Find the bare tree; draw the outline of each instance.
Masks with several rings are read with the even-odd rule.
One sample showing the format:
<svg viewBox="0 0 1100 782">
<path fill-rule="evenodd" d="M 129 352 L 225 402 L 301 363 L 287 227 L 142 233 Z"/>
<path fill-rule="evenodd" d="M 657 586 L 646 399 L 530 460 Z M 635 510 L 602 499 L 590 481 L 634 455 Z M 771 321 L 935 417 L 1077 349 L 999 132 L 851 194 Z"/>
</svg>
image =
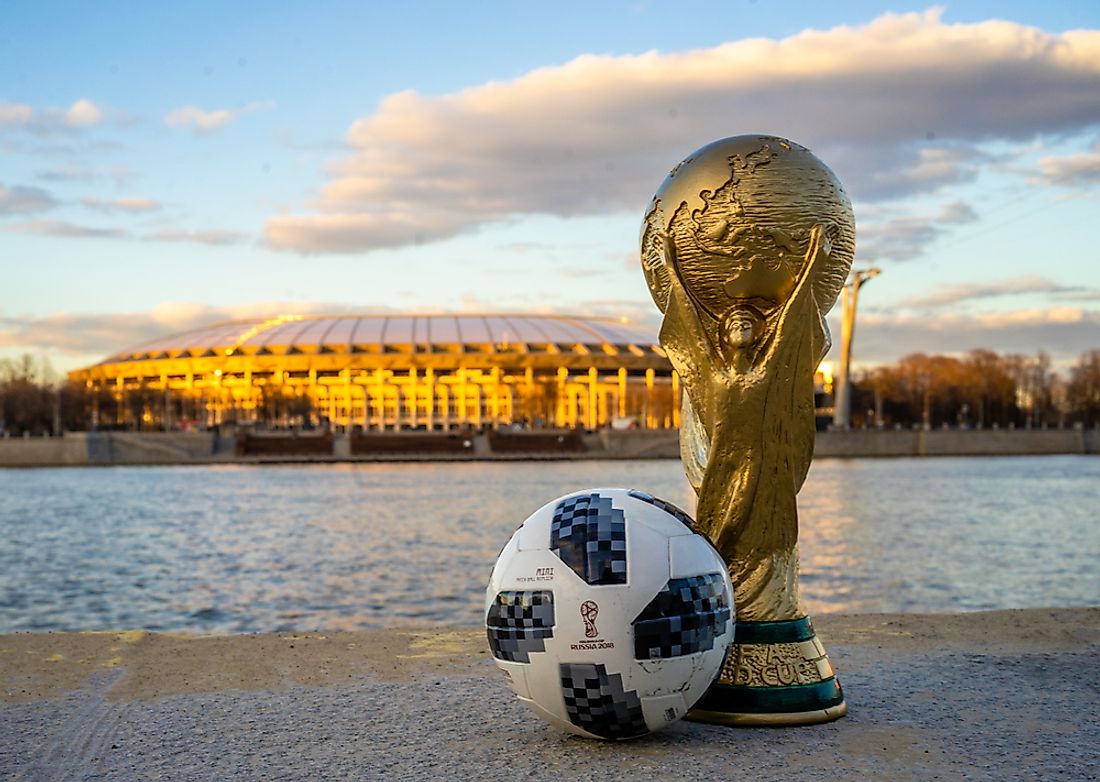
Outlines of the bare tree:
<svg viewBox="0 0 1100 782">
<path fill-rule="evenodd" d="M 29 354 L 24 354 L 17 359 L 0 361 L 0 431 L 14 435 L 60 433 L 58 406 L 58 391 L 55 387 L 57 376 L 46 359 L 37 359 Z"/>
<path fill-rule="evenodd" d="M 1077 363 L 1070 371 L 1069 379 L 1066 385 L 1066 397 L 1070 414 L 1074 420 L 1093 426 L 1100 425 L 1100 349 L 1094 349 L 1082 355 Z"/>
</svg>

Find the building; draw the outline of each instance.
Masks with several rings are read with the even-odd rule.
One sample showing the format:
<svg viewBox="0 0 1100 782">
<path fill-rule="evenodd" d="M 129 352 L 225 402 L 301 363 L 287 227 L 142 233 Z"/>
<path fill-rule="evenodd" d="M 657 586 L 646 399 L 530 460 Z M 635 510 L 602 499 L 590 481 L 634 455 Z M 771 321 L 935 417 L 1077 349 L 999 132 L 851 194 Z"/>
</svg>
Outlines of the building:
<svg viewBox="0 0 1100 782">
<path fill-rule="evenodd" d="M 285 316 L 264 320 L 229 322 L 157 339 L 114 355 L 93 366 L 70 373 L 70 380 L 87 389 L 96 425 L 170 429 L 221 424 L 265 425 L 270 427 L 321 426 L 363 430 L 481 428 L 510 425 L 597 428 L 613 422 L 649 428 L 678 427 L 679 383 L 665 354 L 650 329 L 606 319 L 542 315 L 345 315 L 341 316 Z"/>
</svg>

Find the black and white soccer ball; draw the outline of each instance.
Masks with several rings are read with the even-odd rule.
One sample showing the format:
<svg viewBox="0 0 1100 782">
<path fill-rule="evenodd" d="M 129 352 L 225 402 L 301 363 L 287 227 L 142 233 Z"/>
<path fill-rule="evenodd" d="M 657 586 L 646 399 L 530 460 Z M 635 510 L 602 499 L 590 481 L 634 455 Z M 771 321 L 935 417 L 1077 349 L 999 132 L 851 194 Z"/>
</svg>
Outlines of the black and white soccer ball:
<svg viewBox="0 0 1100 782">
<path fill-rule="evenodd" d="M 540 508 L 521 525 L 498 557 L 486 594 L 486 626 L 491 652 L 519 698 L 545 720 L 578 734 L 599 739 L 624 739 L 644 735 L 683 717 L 705 693 L 721 669 L 734 633 L 733 591 L 724 561 L 705 537 L 695 532 L 691 518 L 673 505 L 642 492 L 623 489 L 594 489 L 569 494 Z"/>
</svg>

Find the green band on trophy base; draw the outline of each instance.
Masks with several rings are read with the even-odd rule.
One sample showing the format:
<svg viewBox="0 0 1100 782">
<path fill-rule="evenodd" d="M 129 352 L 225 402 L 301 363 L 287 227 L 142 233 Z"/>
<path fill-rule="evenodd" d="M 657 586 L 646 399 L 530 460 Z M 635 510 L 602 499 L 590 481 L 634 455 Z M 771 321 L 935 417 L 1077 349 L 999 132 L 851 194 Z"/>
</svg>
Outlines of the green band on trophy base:
<svg viewBox="0 0 1100 782">
<path fill-rule="evenodd" d="M 804 617 L 798 620 L 738 623 L 729 657 L 718 679 L 705 696 L 687 716 L 689 720 L 734 726 L 803 725 L 830 721 L 846 715 L 847 709 L 840 684 L 808 618 Z"/>
<path fill-rule="evenodd" d="M 814 638 L 815 634 L 809 616 L 794 620 L 750 622 L 743 621 L 736 623 L 734 643 L 746 644 L 789 643 L 805 641 Z"/>
</svg>

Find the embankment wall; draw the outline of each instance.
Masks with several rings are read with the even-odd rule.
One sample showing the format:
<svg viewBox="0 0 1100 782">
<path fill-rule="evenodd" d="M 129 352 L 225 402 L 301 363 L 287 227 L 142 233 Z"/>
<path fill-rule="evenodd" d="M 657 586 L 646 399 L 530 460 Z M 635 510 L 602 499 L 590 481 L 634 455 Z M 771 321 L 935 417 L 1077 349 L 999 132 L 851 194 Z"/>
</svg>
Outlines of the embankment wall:
<svg viewBox="0 0 1100 782">
<path fill-rule="evenodd" d="M 584 448 L 579 451 L 517 453 L 494 451 L 487 434 L 470 435 L 473 447 L 456 454 L 421 453 L 412 447 L 419 433 L 387 435 L 389 439 L 407 437 L 411 446 L 388 452 L 357 453 L 347 435 L 331 437 L 331 454 L 234 454 L 235 436 L 211 433 L 166 433 L 104 432 L 70 433 L 60 438 L 0 438 L 0 467 L 135 464 L 190 464 L 220 462 L 291 461 L 336 461 L 553 458 L 614 459 L 680 458 L 677 431 L 602 431 L 579 436 Z M 1100 429 L 937 430 L 867 430 L 818 432 L 814 451 L 817 458 L 915 457 L 928 456 L 992 456 L 1066 454 L 1100 454 Z"/>
<path fill-rule="evenodd" d="M 819 432 L 816 439 L 815 457 L 935 456 L 991 456 L 1100 453 L 1100 429 L 1065 428 L 1061 429 L 933 430 L 914 429 L 906 430 L 864 430 Z"/>
<path fill-rule="evenodd" d="M 1093 454 L 1100 454 L 1100 428 L 1097 428 L 1084 431 L 1084 443 L 1086 453 Z"/>
<path fill-rule="evenodd" d="M 21 467 L 88 464 L 84 441 L 82 437 L 70 437 L 54 438 L 45 437 L 41 438 L 0 438 L 0 466 Z"/>
<path fill-rule="evenodd" d="M 173 464 L 202 463 L 226 459 L 232 455 L 234 439 L 219 436 L 213 433 L 131 432 L 73 432 L 57 438 L 0 438 L 0 466 L 15 467 L 78 465 L 145 464 Z"/>
</svg>

